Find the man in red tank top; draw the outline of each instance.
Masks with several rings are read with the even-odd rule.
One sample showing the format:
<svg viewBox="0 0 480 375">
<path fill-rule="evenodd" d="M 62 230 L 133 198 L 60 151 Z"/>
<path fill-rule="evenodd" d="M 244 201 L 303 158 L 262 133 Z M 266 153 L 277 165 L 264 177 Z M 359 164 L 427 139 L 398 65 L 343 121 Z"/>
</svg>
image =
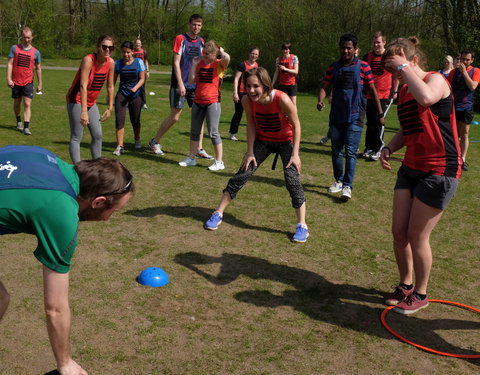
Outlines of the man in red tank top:
<svg viewBox="0 0 480 375">
<path fill-rule="evenodd" d="M 146 50 L 142 48 L 142 42 L 140 39 L 136 39 L 134 45 L 134 57 L 140 58 L 144 63 L 146 67 L 145 76 L 145 82 L 141 88 L 141 90 L 140 95 L 144 104 L 143 107 L 144 109 L 148 109 L 148 107 L 146 101 L 146 91 L 145 84 L 146 86 L 146 81 L 149 77 L 149 66 L 148 55 Z"/>
<path fill-rule="evenodd" d="M 12 97 L 14 100 L 14 113 L 16 117 L 17 129 L 21 131 L 26 135 L 31 135 L 29 128 L 31 116 L 31 102 L 33 97 L 34 89 L 33 83 L 34 79 L 34 67 L 37 77 L 37 93 L 41 95 L 42 85 L 41 60 L 40 52 L 31 44 L 33 38 L 32 31 L 29 27 L 22 28 L 22 43 L 17 45 L 12 46 L 8 55 L 7 72 L 7 84 L 12 90 Z M 22 124 L 20 113 L 22 100 L 23 98 L 24 111 L 23 115 L 24 121 Z"/>
</svg>

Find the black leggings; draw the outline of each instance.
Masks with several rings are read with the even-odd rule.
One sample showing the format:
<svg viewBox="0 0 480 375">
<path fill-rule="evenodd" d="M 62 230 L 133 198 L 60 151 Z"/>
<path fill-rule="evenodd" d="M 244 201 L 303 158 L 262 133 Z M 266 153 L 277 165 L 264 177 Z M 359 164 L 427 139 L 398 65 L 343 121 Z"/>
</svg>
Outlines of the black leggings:
<svg viewBox="0 0 480 375">
<path fill-rule="evenodd" d="M 116 129 L 120 129 L 124 128 L 127 106 L 128 106 L 130 120 L 134 129 L 141 128 L 140 117 L 143 104 L 140 94 L 134 98 L 130 98 L 126 97 L 120 92 L 118 92 L 115 98 Z"/>
<path fill-rule="evenodd" d="M 254 143 L 254 154 L 257 164 L 257 168 L 251 163 L 245 172 L 242 166 L 238 171 L 229 181 L 224 191 L 227 191 L 233 200 L 235 198 L 238 192 L 247 182 L 256 170 L 265 160 L 271 153 L 279 154 L 283 163 L 286 188 L 289 191 L 293 208 L 300 208 L 305 201 L 305 199 L 303 187 L 300 182 L 300 176 L 296 168 L 293 164 L 286 168 L 285 167 L 291 159 L 293 148 L 292 142 L 268 142 L 257 140 Z"/>
</svg>

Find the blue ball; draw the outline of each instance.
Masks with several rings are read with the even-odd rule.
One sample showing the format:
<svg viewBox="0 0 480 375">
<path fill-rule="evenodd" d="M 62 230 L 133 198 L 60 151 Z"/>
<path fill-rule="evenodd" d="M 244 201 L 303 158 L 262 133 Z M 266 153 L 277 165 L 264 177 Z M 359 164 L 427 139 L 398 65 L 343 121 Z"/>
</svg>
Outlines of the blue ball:
<svg viewBox="0 0 480 375">
<path fill-rule="evenodd" d="M 473 126 L 474 125 L 478 125 L 480 123 L 477 121 L 472 121 Z"/>
<path fill-rule="evenodd" d="M 137 278 L 137 280 L 140 284 L 152 287 L 159 287 L 168 284 L 169 278 L 165 271 L 157 267 L 149 267 L 144 269 Z"/>
</svg>

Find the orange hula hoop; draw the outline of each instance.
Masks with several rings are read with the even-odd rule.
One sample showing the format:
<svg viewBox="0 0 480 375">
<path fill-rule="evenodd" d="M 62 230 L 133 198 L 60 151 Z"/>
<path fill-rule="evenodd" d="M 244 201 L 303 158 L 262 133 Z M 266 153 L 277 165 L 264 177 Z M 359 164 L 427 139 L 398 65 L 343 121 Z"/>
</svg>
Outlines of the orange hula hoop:
<svg viewBox="0 0 480 375">
<path fill-rule="evenodd" d="M 445 356 L 468 359 L 480 359 L 480 354 L 456 354 L 443 352 L 430 348 L 421 345 L 413 342 L 400 335 L 391 328 L 386 322 L 386 316 L 389 311 L 396 306 L 390 306 L 385 309 L 381 314 L 380 319 L 383 326 L 394 336 L 400 340 L 409 344 L 413 346 L 428 352 Z M 467 305 L 455 302 L 444 300 L 433 299 L 429 299 L 429 302 L 434 302 L 452 305 L 464 308 L 475 312 L 480 313 L 480 309 L 475 308 Z"/>
</svg>

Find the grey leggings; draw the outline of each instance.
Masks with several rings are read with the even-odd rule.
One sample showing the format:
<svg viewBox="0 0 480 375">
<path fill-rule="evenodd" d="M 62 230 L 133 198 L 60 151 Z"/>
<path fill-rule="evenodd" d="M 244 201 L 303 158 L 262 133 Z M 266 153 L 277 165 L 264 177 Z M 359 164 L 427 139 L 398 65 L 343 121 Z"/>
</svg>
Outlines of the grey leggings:
<svg viewBox="0 0 480 375">
<path fill-rule="evenodd" d="M 70 128 L 71 132 L 69 150 L 72 161 L 75 163 L 81 160 L 80 153 L 80 145 L 83 135 L 84 127 L 80 124 L 81 108 L 81 104 L 73 103 L 67 103 L 67 110 L 69 118 Z M 92 158 L 95 159 L 101 157 L 102 145 L 102 129 L 100 119 L 100 114 L 97 106 L 95 103 L 88 111 L 89 124 L 88 127 L 92 138 L 91 145 L 90 144 Z"/>
<path fill-rule="evenodd" d="M 193 103 L 191 114 L 191 129 L 190 140 L 195 141 L 199 141 L 199 138 L 202 125 L 205 119 L 211 140 L 213 145 L 217 145 L 222 143 L 219 131 L 219 121 L 221 112 L 221 108 L 220 103 L 202 104 Z"/>
</svg>

